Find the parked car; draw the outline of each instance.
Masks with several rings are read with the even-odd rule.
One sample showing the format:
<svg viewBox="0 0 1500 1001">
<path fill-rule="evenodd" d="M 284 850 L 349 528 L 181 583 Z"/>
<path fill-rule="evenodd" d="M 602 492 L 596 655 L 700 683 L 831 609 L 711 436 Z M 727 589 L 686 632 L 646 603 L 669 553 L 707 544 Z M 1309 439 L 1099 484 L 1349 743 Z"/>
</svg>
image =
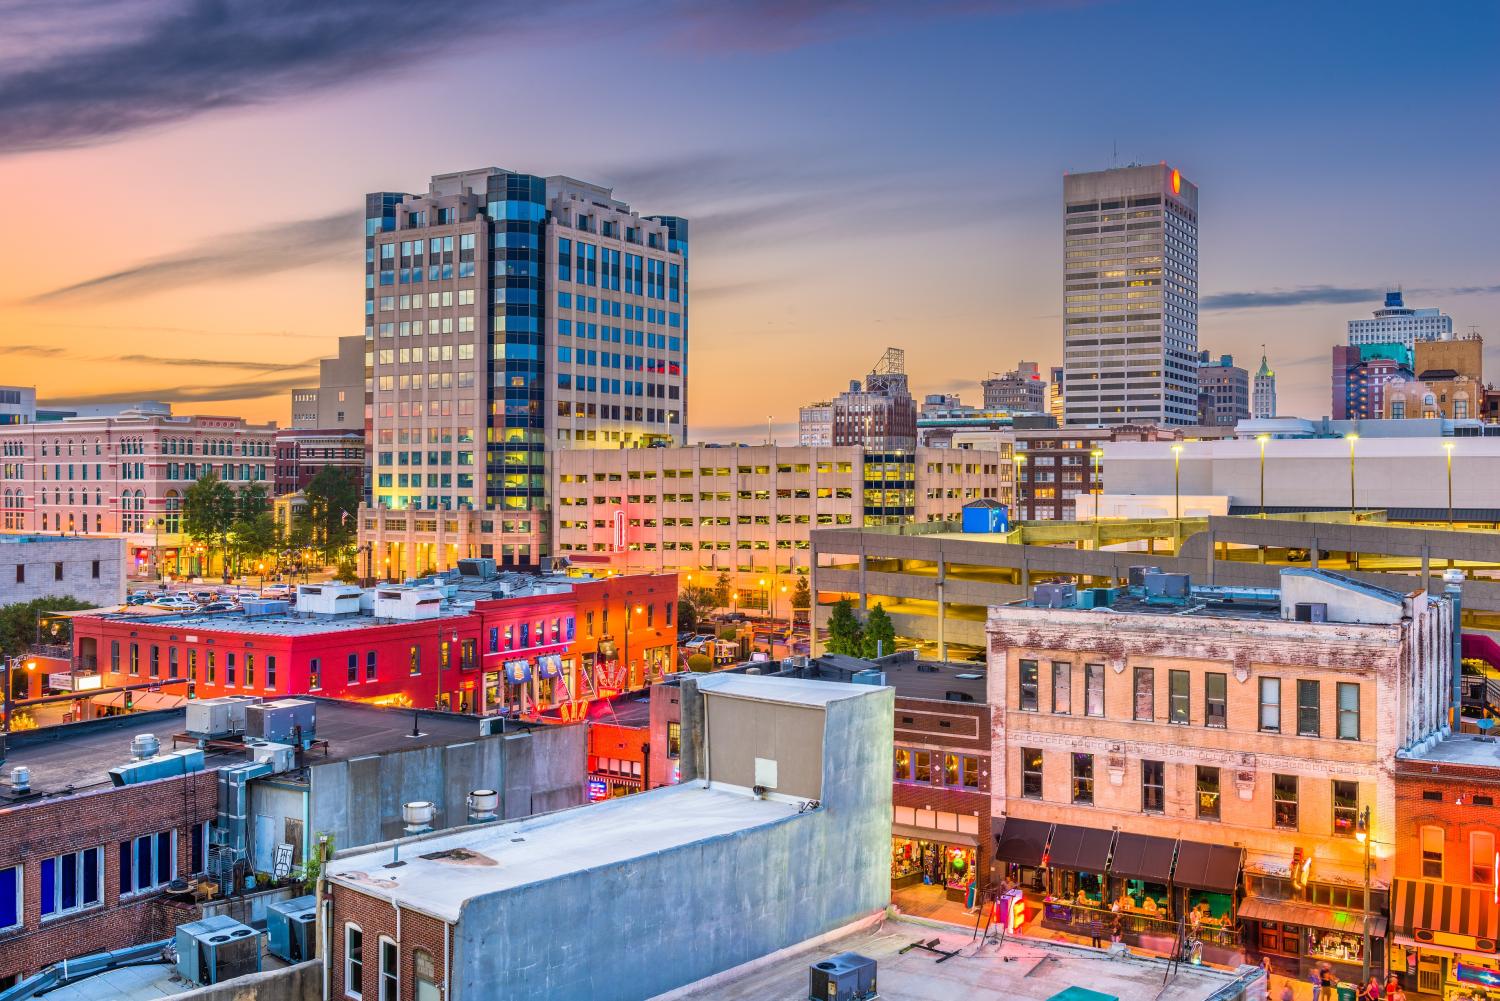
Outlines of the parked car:
<svg viewBox="0 0 1500 1001">
<path fill-rule="evenodd" d="M 148 604 L 151 599 L 147 594 L 138 592 L 127 595 L 126 602 L 126 606 L 143 606 Z"/>
<path fill-rule="evenodd" d="M 215 601 L 201 604 L 196 611 L 207 613 L 216 613 L 236 611 L 240 609 L 239 605 L 233 602 L 227 601 Z"/>
<path fill-rule="evenodd" d="M 193 600 L 200 603 L 207 603 L 215 600 L 216 596 L 213 591 L 205 590 L 195 590 L 188 593 L 188 596 Z"/>
<path fill-rule="evenodd" d="M 276 598 L 282 598 L 292 593 L 292 587 L 284 583 L 274 583 L 265 585 L 260 592 L 261 597 Z"/>
<path fill-rule="evenodd" d="M 169 594 L 158 597 L 149 604 L 154 607 L 175 611 L 194 611 L 198 605 L 188 596 Z"/>
</svg>

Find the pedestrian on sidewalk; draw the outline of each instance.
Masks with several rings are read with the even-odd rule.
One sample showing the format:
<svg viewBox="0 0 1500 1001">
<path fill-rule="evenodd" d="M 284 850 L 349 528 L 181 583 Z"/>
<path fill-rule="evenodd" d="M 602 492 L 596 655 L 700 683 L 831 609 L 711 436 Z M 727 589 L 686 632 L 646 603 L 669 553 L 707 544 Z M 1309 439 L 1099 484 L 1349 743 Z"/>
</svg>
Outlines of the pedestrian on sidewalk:
<svg viewBox="0 0 1500 1001">
<path fill-rule="evenodd" d="M 1102 924 L 1099 920 L 1095 919 L 1090 922 L 1091 940 L 1091 947 L 1100 949 L 1102 936 Z"/>
<path fill-rule="evenodd" d="M 1279 997 L 1279 1001 L 1295 1001 L 1295 992 L 1289 979 L 1283 987 Z"/>
</svg>

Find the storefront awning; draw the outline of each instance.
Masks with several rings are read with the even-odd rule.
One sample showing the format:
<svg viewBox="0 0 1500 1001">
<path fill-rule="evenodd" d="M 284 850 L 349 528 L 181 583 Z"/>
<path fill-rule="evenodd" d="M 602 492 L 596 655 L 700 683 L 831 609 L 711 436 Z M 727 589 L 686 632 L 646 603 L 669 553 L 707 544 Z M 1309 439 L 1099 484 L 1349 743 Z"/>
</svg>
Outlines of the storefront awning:
<svg viewBox="0 0 1500 1001">
<path fill-rule="evenodd" d="M 1358 934 L 1364 932 L 1359 912 L 1333 909 L 1300 902 L 1279 900 L 1251 896 L 1242 901 L 1238 909 L 1240 919 L 1277 922 L 1291 925 Z M 1380 915 L 1367 915 L 1365 921 L 1373 937 L 1385 936 L 1387 926 L 1386 919 Z"/>
<path fill-rule="evenodd" d="M 132 697 L 132 710 L 138 712 L 178 708 L 186 703 L 185 697 L 161 693 L 137 692 Z M 117 691 L 92 697 L 91 702 L 96 706 L 112 708 L 124 708 L 126 693 Z"/>
<path fill-rule="evenodd" d="M 892 836 L 977 848 L 978 842 L 976 835 L 956 831 L 942 830 L 912 825 L 892 823 Z"/>
<path fill-rule="evenodd" d="M 1492 888 L 1461 886 L 1443 883 L 1398 879 L 1394 883 L 1394 890 L 1391 909 L 1391 920 L 1397 932 L 1424 941 L 1424 932 L 1436 932 L 1494 942 L 1500 935 Z"/>
<path fill-rule="evenodd" d="M 1016 818 L 1005 818 L 1002 829 L 996 836 L 996 860 L 1035 868 L 1041 863 L 1053 825 L 1049 822 L 1045 822 Z"/>
<path fill-rule="evenodd" d="M 1194 842 L 1184 840 L 1179 842 L 1173 882 L 1179 886 L 1219 893 L 1232 893 L 1237 889 L 1244 852 L 1243 848 Z"/>
<path fill-rule="evenodd" d="M 1165 884 L 1170 880 L 1177 841 L 1172 839 L 1122 832 L 1117 833 L 1110 868 L 1108 874 L 1123 878 Z"/>
<path fill-rule="evenodd" d="M 1058 824 L 1053 830 L 1049 852 L 1049 865 L 1060 869 L 1103 875 L 1106 871 L 1115 836 L 1114 829 L 1087 828 Z"/>
</svg>

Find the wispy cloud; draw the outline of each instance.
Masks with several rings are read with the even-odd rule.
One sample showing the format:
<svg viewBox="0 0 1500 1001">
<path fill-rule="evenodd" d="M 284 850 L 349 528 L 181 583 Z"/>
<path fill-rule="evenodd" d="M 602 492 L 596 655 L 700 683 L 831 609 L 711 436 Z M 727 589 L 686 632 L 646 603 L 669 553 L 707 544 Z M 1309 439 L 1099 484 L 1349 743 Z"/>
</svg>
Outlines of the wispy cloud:
<svg viewBox="0 0 1500 1001">
<path fill-rule="evenodd" d="M 504 0 L 342 0 L 318 3 L 305 0 L 12 0 L 5 11 L 7 39 L 0 39 L 0 151 L 13 152 L 93 144 L 214 111 L 275 101 L 391 75 L 459 47 L 502 44 L 516 47 L 541 35 L 558 35 L 598 15 L 676 53 L 785 50 L 921 20 L 1010 13 L 1057 5 L 1061 0 L 933 0 L 919 5 L 893 0 L 736 0 L 554 0 L 542 5 Z"/>
<path fill-rule="evenodd" d="M 295 269 L 342 258 L 356 260 L 360 245 L 361 212 L 342 212 L 331 215 L 218 236 L 194 248 L 33 295 L 26 301 L 33 306 L 107 297 L 111 299 L 138 296 L 178 288 L 203 281 L 251 277 Z"/>
<path fill-rule="evenodd" d="M 261 372 L 286 372 L 309 371 L 319 363 L 317 358 L 292 363 L 193 358 L 133 354 L 121 356 L 114 360 L 129 363 L 138 363 L 180 367 L 205 368 L 219 368 Z"/>
<path fill-rule="evenodd" d="M 1359 287 L 1317 285 L 1282 289 L 1216 293 L 1205 296 L 1199 301 L 1202 310 L 1229 310 L 1335 304 L 1376 303 L 1382 301 L 1386 291 L 1385 287 Z M 1411 288 L 1405 290 L 1406 296 L 1441 297 L 1500 294 L 1500 285 L 1436 288 Z"/>
<path fill-rule="evenodd" d="M 0 355 L 19 355 L 39 357 L 55 357 L 65 353 L 65 348 L 53 346 L 21 344 L 23 345 L 6 345 L 0 348 Z"/>
<path fill-rule="evenodd" d="M 97 393 L 65 396 L 39 402 L 49 406 L 67 403 L 91 404 L 120 403 L 144 400 L 162 400 L 181 404 L 264 399 L 286 393 L 305 384 L 306 379 L 299 377 L 284 378 L 247 383 L 243 382 L 209 386 L 198 384 L 169 386 L 149 385 L 137 388 L 124 388 Z"/>
</svg>

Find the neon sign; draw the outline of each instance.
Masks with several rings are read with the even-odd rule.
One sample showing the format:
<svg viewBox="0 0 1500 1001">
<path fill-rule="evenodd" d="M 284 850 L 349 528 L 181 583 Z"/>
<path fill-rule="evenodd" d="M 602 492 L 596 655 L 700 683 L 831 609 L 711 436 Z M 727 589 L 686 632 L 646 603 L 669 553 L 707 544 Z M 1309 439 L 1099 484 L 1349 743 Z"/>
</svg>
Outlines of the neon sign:
<svg viewBox="0 0 1500 1001">
<path fill-rule="evenodd" d="M 587 796 L 589 802 L 598 802 L 608 798 L 608 789 L 605 780 L 590 778 L 587 784 Z"/>
<path fill-rule="evenodd" d="M 1500 987 L 1500 971 L 1467 964 L 1461 962 L 1456 965 L 1454 979 L 1459 982 L 1479 984 L 1488 987 Z"/>
<path fill-rule="evenodd" d="M 1174 195 L 1180 194 L 1181 186 L 1181 180 L 1180 173 L 1177 169 L 1173 169 L 1171 175 L 1171 188 Z"/>
</svg>

